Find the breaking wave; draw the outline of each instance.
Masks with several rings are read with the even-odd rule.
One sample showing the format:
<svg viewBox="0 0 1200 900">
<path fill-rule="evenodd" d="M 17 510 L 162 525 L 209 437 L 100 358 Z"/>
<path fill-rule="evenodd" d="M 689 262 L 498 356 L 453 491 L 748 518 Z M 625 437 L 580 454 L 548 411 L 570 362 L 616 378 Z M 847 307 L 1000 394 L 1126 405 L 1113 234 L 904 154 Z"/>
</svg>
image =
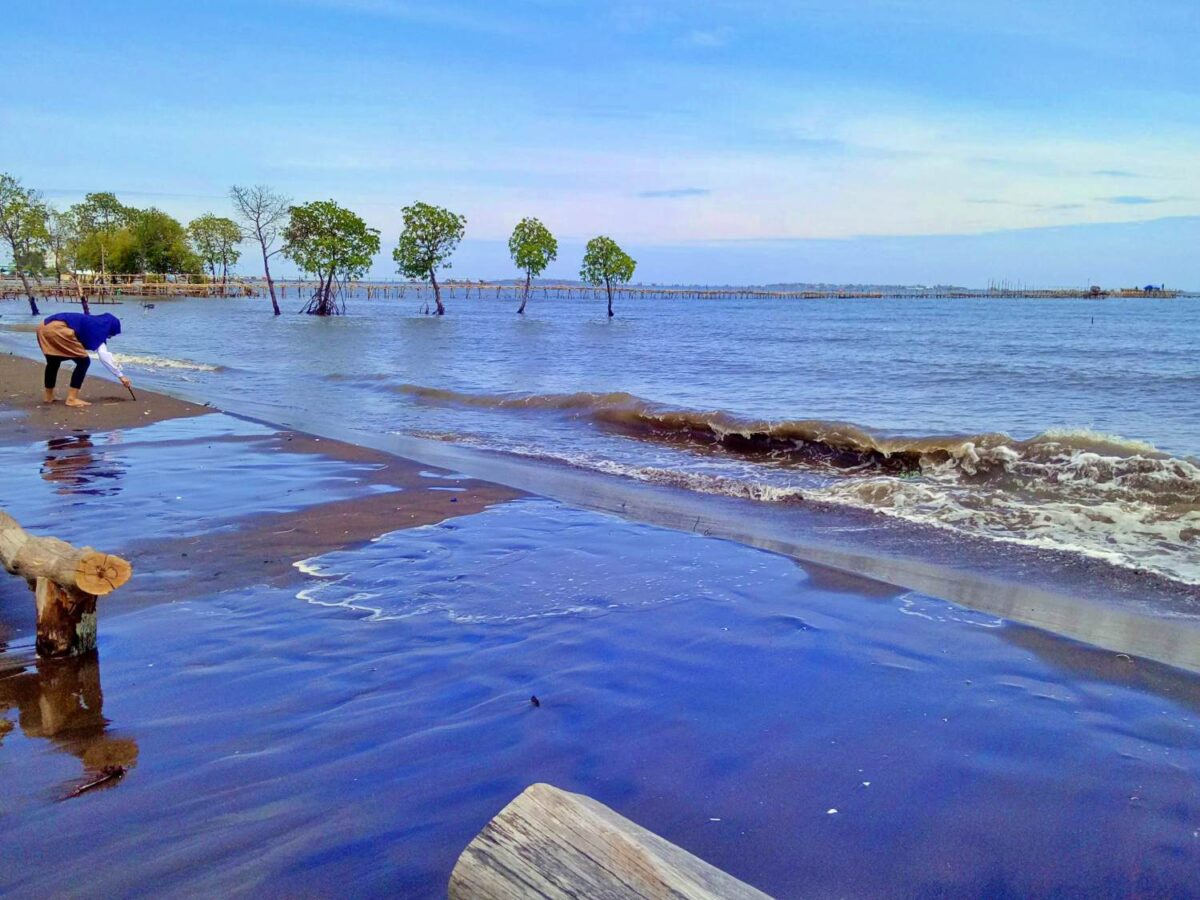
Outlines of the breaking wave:
<svg viewBox="0 0 1200 900">
<path fill-rule="evenodd" d="M 136 367 L 156 369 L 166 369 L 203 372 L 216 372 L 223 371 L 225 367 L 211 364 L 151 355 L 113 353 L 113 357 L 122 365 L 128 365 Z"/>
<path fill-rule="evenodd" d="M 1166 455 L 1147 443 L 1087 430 L 1051 430 L 1022 441 L 1003 433 L 916 436 L 882 435 L 849 423 L 814 420 L 766 421 L 726 413 L 673 409 L 622 392 L 558 394 L 475 394 L 404 384 L 393 389 L 427 403 L 519 411 L 542 411 L 578 420 L 611 434 L 688 451 L 687 458 L 718 456 L 756 464 L 726 473 L 690 467 L 686 458 L 676 467 L 631 465 L 584 454 L 558 455 L 563 461 L 633 478 L 769 502 L 821 502 L 853 507 L 974 536 L 1048 549 L 1071 551 L 1191 584 L 1200 584 L 1200 461 Z M 504 449 L 554 456 L 545 449 Z"/>
</svg>

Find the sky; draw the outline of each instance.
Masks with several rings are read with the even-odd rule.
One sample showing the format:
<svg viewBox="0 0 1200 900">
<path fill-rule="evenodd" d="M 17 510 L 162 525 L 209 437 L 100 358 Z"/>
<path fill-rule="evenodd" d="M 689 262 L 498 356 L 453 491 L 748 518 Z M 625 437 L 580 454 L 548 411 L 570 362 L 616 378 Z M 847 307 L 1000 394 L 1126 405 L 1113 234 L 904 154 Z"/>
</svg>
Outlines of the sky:
<svg viewBox="0 0 1200 900">
<path fill-rule="evenodd" d="M 591 235 L 610 234 L 638 260 L 637 280 L 649 283 L 985 283 L 996 278 L 1042 286 L 1157 282 L 1200 288 L 1200 84 L 1193 52 L 1200 43 L 1200 6 L 1193 0 L 1007 0 L 1001 4 L 948 0 L 659 0 L 652 2 L 569 0 L 192 0 L 5 1 L 0 69 L 0 167 L 64 206 L 93 190 L 112 190 L 130 206 L 157 206 L 185 220 L 205 211 L 228 214 L 230 184 L 269 184 L 299 201 L 333 198 L 381 230 L 384 250 L 372 274 L 388 276 L 403 205 L 422 199 L 467 215 L 467 235 L 450 276 L 480 278 L 513 277 L 505 242 L 516 220 L 537 215 L 557 234 L 563 247 L 548 276 L 576 277 L 582 246 Z"/>
</svg>

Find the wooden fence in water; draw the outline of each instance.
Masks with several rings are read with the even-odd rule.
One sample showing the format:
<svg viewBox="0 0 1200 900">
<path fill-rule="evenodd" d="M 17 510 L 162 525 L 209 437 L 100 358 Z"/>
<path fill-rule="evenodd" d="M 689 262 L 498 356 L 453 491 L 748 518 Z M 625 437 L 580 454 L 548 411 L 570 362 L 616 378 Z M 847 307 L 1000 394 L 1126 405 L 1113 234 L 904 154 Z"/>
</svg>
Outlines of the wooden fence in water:
<svg viewBox="0 0 1200 900">
<path fill-rule="evenodd" d="M 621 300 L 634 298 L 711 300 L 762 299 L 824 300 L 829 299 L 1038 299 L 1171 298 L 1191 295 L 1172 290 L 1124 289 L 1098 292 L 1088 289 L 1001 289 L 973 290 L 946 288 L 892 290 L 821 288 L 790 289 L 726 286 L 670 286 L 631 284 L 614 288 L 614 296 Z M 203 276 L 110 276 L 104 281 L 84 281 L 82 287 L 91 304 L 121 302 L 121 298 L 220 297 L 265 297 L 268 292 L 264 279 L 232 278 L 223 283 Z M 524 290 L 524 283 L 451 280 L 440 283 L 444 298 L 518 301 Z M 411 299 L 432 301 L 433 288 L 425 282 L 362 281 L 347 285 L 348 296 L 369 299 Z M 533 297 L 600 300 L 605 296 L 605 288 L 576 284 L 543 282 L 532 285 L 531 292 Z M 36 297 L 77 303 L 78 290 L 74 283 L 43 279 L 29 282 Z M 279 299 L 306 298 L 315 286 L 310 280 L 284 279 L 274 282 Z M 0 300 L 20 299 L 26 295 L 20 280 L 9 276 L 0 279 Z"/>
</svg>

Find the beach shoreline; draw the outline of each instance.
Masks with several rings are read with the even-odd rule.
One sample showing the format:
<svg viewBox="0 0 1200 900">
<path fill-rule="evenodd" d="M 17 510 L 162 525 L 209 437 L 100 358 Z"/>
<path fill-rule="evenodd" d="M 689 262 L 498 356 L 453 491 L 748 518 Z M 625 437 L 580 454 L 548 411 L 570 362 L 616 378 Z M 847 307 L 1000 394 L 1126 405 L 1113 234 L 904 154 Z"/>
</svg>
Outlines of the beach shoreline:
<svg viewBox="0 0 1200 900">
<path fill-rule="evenodd" d="M 872 582 L 931 595 L 1117 653 L 1128 654 L 1200 673 L 1200 610 L 1191 587 L 1068 553 L 1047 551 L 1027 552 L 1022 548 L 956 535 L 950 540 L 939 530 L 858 510 L 812 504 L 789 506 L 704 494 L 604 474 L 554 462 L 396 433 L 368 433 L 318 414 L 287 412 L 251 401 L 239 403 L 237 412 L 220 411 L 286 433 L 286 441 L 349 458 L 362 457 L 412 472 L 414 466 L 468 474 L 478 481 L 522 495 L 535 495 L 657 526 L 722 538 L 783 555 L 868 592 Z M 149 395 L 169 413 L 189 415 L 218 411 L 205 390 L 175 385 Z M 137 420 L 136 413 L 116 384 L 101 380 L 97 387 L 115 426 Z M 0 356 L 0 364 L 14 367 L 5 385 L 33 379 L 35 363 L 18 355 Z M 27 394 L 19 402 L 42 422 L 58 422 L 60 406 L 48 411 Z M 369 521 L 365 528 L 353 532 L 363 541 L 382 533 L 383 523 Z M 387 513 L 387 502 L 377 498 L 374 502 Z M 224 578 L 233 578 L 233 570 L 222 568 Z"/>
<path fill-rule="evenodd" d="M 454 479 L 454 493 L 428 490 L 430 479 L 451 477 L 451 473 L 352 444 L 288 430 L 261 429 L 261 434 L 207 433 L 202 420 L 195 431 L 168 442 L 178 454 L 186 444 L 204 444 L 235 455 L 249 451 L 269 457 L 285 452 L 302 473 L 307 459 L 332 461 L 345 466 L 357 489 L 352 496 L 309 503 L 271 504 L 242 510 L 239 527 L 197 536 L 182 534 L 139 539 L 104 548 L 109 552 L 124 552 L 134 563 L 138 575 L 126 590 L 114 594 L 99 606 L 102 620 L 108 609 L 149 602 L 166 592 L 174 599 L 252 584 L 283 584 L 296 581 L 295 561 L 365 543 L 389 531 L 439 522 L 450 516 L 469 515 L 522 495 L 517 491 L 472 479 Z M 124 433 L 134 436 L 150 426 L 227 417 L 215 408 L 142 389 L 133 401 L 120 385 L 102 378 L 89 378 L 82 395 L 93 404 L 82 408 L 43 404 L 37 391 L 41 366 L 18 356 L 0 356 L 0 448 L 37 444 L 46 448 L 32 457 L 44 481 L 66 485 L 62 493 L 69 495 L 76 480 L 84 490 L 101 452 L 92 441 L 93 434 Z M 31 605 L 27 614 L 0 609 L 0 625 L 21 621 L 19 635 L 32 629 Z M 186 489 L 186 480 L 160 485 L 164 495 Z M 127 475 L 151 481 L 165 476 L 150 469 Z M 86 526 L 80 529 L 80 542 L 88 543 Z M 123 516 L 119 500 L 113 513 Z M 50 526 L 49 536 L 62 536 Z"/>
<path fill-rule="evenodd" d="M 1200 696 L 1194 675 L 1077 643 L 848 571 L 795 561 L 785 541 L 767 551 L 688 528 L 678 507 L 663 506 L 665 528 L 640 523 L 619 483 L 588 475 L 589 509 L 537 495 L 548 470 L 528 471 L 525 491 L 437 465 L 138 392 L 152 407 L 140 409 L 101 380 L 84 392 L 100 402 L 74 417 L 75 410 L 11 408 L 0 424 L 7 507 L 34 530 L 129 555 L 135 578 L 100 604 L 99 653 L 78 660 L 36 661 L 31 648 L 32 596 L 16 578 L 0 584 L 0 757 L 11 774 L 0 779 L 0 890 L 13 892 L 306 893 L 441 896 L 456 856 L 494 813 L 534 780 L 586 793 L 739 878 L 780 897 L 809 892 L 901 897 L 922 887 L 971 892 L 1002 881 L 1016 891 L 1115 883 L 1149 854 L 1160 860 L 1151 888 L 1184 885 L 1195 848 L 1179 805 L 1200 815 L 1200 799 L 1158 755 L 1192 759 Z M 85 831 L 97 814 L 108 822 L 62 873 L 43 857 L 51 836 Z M 37 384 L 37 364 L 0 356 L 7 390 Z M 1008 739 L 1008 720 L 1058 736 L 1038 753 Z M 120 782 L 60 802 L 104 765 L 124 767 Z M 1123 840 L 1075 841 L 1085 827 Z M 1146 747 L 1129 755 L 1127 729 Z M 861 853 L 883 854 L 865 871 Z"/>
</svg>

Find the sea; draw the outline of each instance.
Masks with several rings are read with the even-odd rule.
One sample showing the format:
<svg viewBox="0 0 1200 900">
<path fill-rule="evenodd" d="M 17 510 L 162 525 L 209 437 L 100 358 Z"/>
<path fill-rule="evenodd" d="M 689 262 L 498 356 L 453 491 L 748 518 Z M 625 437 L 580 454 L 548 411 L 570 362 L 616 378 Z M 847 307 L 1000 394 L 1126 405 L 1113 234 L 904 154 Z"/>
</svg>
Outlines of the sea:
<svg viewBox="0 0 1200 900">
<path fill-rule="evenodd" d="M 446 317 L 428 316 L 425 298 L 347 296 L 345 316 L 323 319 L 297 314 L 304 301 L 292 289 L 275 319 L 265 298 L 136 300 L 103 309 L 120 315 L 125 330 L 111 345 L 135 382 L 204 398 L 235 411 L 244 403 L 268 418 L 330 418 L 353 433 L 409 435 L 709 495 L 725 495 L 775 507 L 862 513 L 940 543 L 960 538 L 976 547 L 1021 547 L 1089 561 L 1189 591 L 1200 578 L 1200 299 L 914 299 L 701 299 L 668 295 L 618 300 L 610 321 L 600 300 L 535 296 L 522 317 L 513 300 L 448 293 Z M 37 353 L 22 304 L 0 309 L 4 346 Z"/>
<path fill-rule="evenodd" d="M 523 318 L 507 300 L 449 295 L 445 318 L 423 315 L 424 299 L 348 297 L 345 317 L 312 319 L 291 290 L 277 319 L 264 298 L 155 300 L 95 308 L 120 315 L 124 330 L 112 343 L 137 391 L 163 389 L 229 412 L 0 447 L 5 509 L 35 531 L 126 552 L 141 574 L 101 606 L 99 655 L 35 663 L 30 596 L 18 579 L 0 580 L 0 763 L 22 776 L 0 780 L 0 817 L 15 823 L 0 841 L 0 893 L 169 893 L 441 897 L 459 854 L 497 811 L 534 781 L 582 792 L 774 897 L 1195 897 L 1200 858 L 1200 543 L 1200 438 L 1195 399 L 1200 300 L 725 300 L 620 298 L 610 322 L 602 301 L 535 297 Z M 293 563 L 291 581 L 263 584 L 250 556 L 230 558 L 238 588 L 192 577 L 197 546 L 216 534 L 276 556 L 291 540 L 272 514 L 367 497 L 376 460 L 295 451 L 271 423 L 392 451 L 419 461 L 401 489 L 452 507 L 478 476 L 525 489 L 527 496 L 411 528 L 398 495 L 395 530 Z M 30 315 L 16 303 L 0 304 L 0 349 L 37 356 Z M 68 868 L 31 864 L 59 835 L 94 830 Z M 130 767 L 120 783 L 59 803 L 105 759 Z M 124 393 L 94 364 L 84 396 L 117 404 Z"/>
</svg>

